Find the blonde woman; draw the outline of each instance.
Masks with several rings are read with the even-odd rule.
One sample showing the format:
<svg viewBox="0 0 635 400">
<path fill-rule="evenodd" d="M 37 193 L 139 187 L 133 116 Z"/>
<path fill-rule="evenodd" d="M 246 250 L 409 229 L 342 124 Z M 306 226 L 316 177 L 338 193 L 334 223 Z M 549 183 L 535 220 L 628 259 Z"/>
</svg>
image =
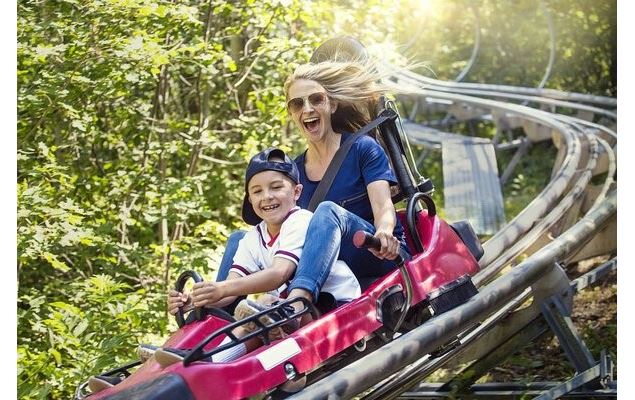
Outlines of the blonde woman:
<svg viewBox="0 0 635 400">
<path fill-rule="evenodd" d="M 401 246 L 407 253 L 403 229 L 397 219 L 389 187 L 397 182 L 383 148 L 369 135 L 353 136 L 354 132 L 374 119 L 377 101 L 385 91 L 378 83 L 378 78 L 367 65 L 359 62 L 327 62 L 300 65 L 284 84 L 288 113 L 307 141 L 307 150 L 295 159 L 304 189 L 297 205 L 307 207 L 314 192 L 336 152 L 346 140 L 355 140 L 343 162 L 323 202 L 319 204 L 308 227 L 304 252 L 290 286 L 290 297 L 299 296 L 315 301 L 332 265 L 338 259 L 346 262 L 363 286 L 384 275 L 396 267 L 394 260 Z M 379 251 L 358 249 L 353 246 L 352 237 L 357 230 L 367 230 L 382 242 Z"/>
</svg>

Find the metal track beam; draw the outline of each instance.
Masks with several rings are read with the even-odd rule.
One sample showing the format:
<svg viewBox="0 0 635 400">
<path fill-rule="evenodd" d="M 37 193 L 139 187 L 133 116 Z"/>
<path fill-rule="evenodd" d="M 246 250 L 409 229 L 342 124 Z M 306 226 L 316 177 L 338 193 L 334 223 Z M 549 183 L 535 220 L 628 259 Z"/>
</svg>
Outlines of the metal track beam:
<svg viewBox="0 0 635 400">
<path fill-rule="evenodd" d="M 313 385 L 290 397 L 292 399 L 324 399 L 351 398 L 369 388 L 427 354 L 442 346 L 448 339 L 456 336 L 467 328 L 476 324 L 503 306 L 544 274 L 549 268 L 553 268 L 554 261 L 568 254 L 577 242 L 598 230 L 608 218 L 616 212 L 616 193 L 612 192 L 603 204 L 585 217 L 553 242 L 530 257 L 511 271 L 482 289 L 478 294 L 462 305 L 448 312 L 435 317 L 412 331 L 407 333 L 369 355 L 347 366 Z"/>
</svg>

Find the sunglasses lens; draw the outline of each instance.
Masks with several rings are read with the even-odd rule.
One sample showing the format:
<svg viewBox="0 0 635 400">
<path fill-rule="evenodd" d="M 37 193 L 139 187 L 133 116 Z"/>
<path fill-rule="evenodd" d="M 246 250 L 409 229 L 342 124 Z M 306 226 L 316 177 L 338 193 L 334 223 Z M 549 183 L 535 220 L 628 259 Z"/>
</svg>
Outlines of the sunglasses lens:
<svg viewBox="0 0 635 400">
<path fill-rule="evenodd" d="M 291 99 L 288 103 L 288 108 L 290 112 L 294 113 L 302 109 L 304 104 L 304 100 L 301 98 L 293 98 L 295 99 Z"/>
<path fill-rule="evenodd" d="M 323 93 L 314 93 L 310 95 L 309 94 L 308 99 L 312 106 L 317 106 L 322 105 L 325 101 L 327 96 Z"/>
</svg>

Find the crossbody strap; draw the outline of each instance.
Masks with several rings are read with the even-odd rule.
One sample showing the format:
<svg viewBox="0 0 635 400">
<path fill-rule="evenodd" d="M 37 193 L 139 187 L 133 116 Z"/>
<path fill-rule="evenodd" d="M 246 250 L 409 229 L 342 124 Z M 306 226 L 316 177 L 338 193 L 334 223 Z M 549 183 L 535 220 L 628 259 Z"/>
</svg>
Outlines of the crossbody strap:
<svg viewBox="0 0 635 400">
<path fill-rule="evenodd" d="M 389 116 L 381 115 L 369 123 L 356 132 L 344 142 L 336 152 L 325 173 L 314 193 L 309 203 L 308 210 L 314 212 L 319 203 L 323 201 L 331 186 L 339 170 L 344 159 L 348 153 L 352 145 L 359 137 L 366 134 L 390 118 Z"/>
</svg>

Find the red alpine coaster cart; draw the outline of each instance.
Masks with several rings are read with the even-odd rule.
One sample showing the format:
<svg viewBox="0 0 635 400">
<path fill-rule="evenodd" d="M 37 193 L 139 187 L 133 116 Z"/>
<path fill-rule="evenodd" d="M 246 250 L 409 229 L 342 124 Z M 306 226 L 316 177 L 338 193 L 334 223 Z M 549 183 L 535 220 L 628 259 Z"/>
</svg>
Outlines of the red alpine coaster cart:
<svg viewBox="0 0 635 400">
<path fill-rule="evenodd" d="M 406 200 L 407 208 L 396 213 L 405 228 L 407 241 L 412 257 L 401 261 L 398 268 L 373 282 L 362 283 L 362 296 L 319 316 L 314 305 L 302 299 L 290 299 L 238 322 L 221 309 L 192 310 L 194 318 L 186 324 L 182 311 L 176 316 L 180 327 L 161 347 L 184 350 L 184 359 L 167 365 L 159 363 L 154 355 L 144 362 L 136 361 L 105 373 L 101 376 L 123 378 L 112 387 L 93 393 L 88 391 L 88 381 L 81 383 L 76 390 L 75 399 L 131 399 L 158 400 L 282 398 L 295 392 L 391 341 L 400 333 L 409 331 L 428 319 L 462 304 L 478 292 L 469 277 L 479 271 L 478 260 L 483 254 L 483 248 L 467 221 L 449 224 L 436 215 L 434 202 L 428 195 L 432 188 L 430 181 L 421 177 L 417 171 L 397 113 L 392 103 L 387 102 L 375 122 L 381 121 L 378 126 L 379 138 L 389 157 L 400 187 L 400 193 L 394 200 Z M 217 363 L 208 361 L 211 355 L 251 339 L 258 335 L 265 345 L 231 362 Z M 313 314 L 313 320 L 282 339 L 269 341 L 268 332 L 306 313 Z M 232 329 L 248 323 L 256 323 L 257 330 L 239 339 L 232 334 Z M 359 231 L 353 240 L 357 246 L 373 246 L 372 235 Z M 181 290 L 188 279 L 200 280 L 200 275 L 186 270 L 177 281 L 177 290 Z M 286 305 L 299 301 L 303 301 L 303 310 L 293 313 Z M 268 324 L 262 322 L 264 315 L 270 315 L 275 322 Z M 218 346 L 227 335 L 233 340 L 228 343 Z"/>
</svg>

